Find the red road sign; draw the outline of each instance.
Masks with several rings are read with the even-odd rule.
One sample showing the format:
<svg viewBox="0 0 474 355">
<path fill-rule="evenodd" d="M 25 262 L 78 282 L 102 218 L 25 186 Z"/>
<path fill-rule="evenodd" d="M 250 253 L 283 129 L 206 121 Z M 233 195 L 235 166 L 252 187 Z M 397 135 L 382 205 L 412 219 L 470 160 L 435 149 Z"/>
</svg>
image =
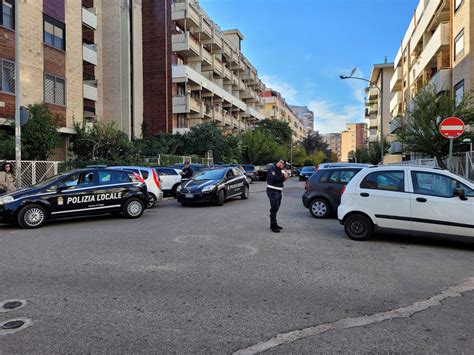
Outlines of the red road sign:
<svg viewBox="0 0 474 355">
<path fill-rule="evenodd" d="M 463 134 L 465 129 L 465 127 L 464 122 L 460 119 L 456 117 L 449 117 L 451 118 L 447 118 L 442 121 L 439 127 L 440 133 L 446 138 L 457 138 Z"/>
</svg>

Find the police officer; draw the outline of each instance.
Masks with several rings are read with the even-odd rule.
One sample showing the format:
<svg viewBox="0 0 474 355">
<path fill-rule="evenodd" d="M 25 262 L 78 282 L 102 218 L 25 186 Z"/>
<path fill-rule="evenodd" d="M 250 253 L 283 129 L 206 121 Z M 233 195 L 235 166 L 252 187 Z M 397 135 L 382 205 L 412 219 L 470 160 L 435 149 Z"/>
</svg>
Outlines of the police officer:
<svg viewBox="0 0 474 355">
<path fill-rule="evenodd" d="M 189 180 L 193 175 L 193 171 L 190 165 L 190 162 L 188 161 L 187 160 L 184 164 L 184 165 L 183 169 L 181 173 L 182 179 L 184 181 Z"/>
<path fill-rule="evenodd" d="M 277 220 L 277 213 L 281 204 L 282 197 L 283 185 L 284 181 L 288 179 L 288 175 L 282 171 L 286 164 L 284 160 L 280 160 L 275 164 L 271 164 L 268 169 L 267 176 L 267 195 L 270 201 L 270 228 L 274 233 L 279 233 L 282 228 L 278 225 Z"/>
</svg>

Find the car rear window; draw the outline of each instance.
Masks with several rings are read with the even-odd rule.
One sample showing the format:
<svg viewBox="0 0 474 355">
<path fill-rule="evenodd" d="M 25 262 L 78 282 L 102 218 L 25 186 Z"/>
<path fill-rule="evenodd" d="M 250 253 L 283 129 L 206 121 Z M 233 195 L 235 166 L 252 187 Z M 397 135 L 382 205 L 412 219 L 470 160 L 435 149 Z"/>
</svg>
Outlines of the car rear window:
<svg viewBox="0 0 474 355">
<path fill-rule="evenodd" d="M 144 180 L 148 179 L 149 176 L 149 172 L 146 170 L 140 170 L 142 176 Z"/>
<path fill-rule="evenodd" d="M 366 189 L 383 190 L 390 191 L 405 192 L 404 183 L 404 171 L 380 171 L 368 174 L 363 180 L 360 185 L 361 188 Z"/>
<path fill-rule="evenodd" d="M 329 183 L 348 184 L 353 177 L 361 170 L 359 169 L 333 169 L 329 170 L 326 170 L 323 172 L 319 181 L 321 183 Z"/>
</svg>

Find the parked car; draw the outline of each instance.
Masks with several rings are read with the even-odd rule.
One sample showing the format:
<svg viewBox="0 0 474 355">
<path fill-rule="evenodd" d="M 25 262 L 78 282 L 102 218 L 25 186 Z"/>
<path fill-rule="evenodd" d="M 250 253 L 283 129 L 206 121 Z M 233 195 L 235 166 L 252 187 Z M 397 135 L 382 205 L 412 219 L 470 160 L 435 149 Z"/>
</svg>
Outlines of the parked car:
<svg viewBox="0 0 474 355">
<path fill-rule="evenodd" d="M 317 166 L 317 170 L 324 169 L 333 168 L 352 167 L 358 167 L 362 168 L 369 167 L 375 166 L 374 165 L 362 163 L 350 163 L 338 162 L 334 163 L 322 163 Z"/>
<path fill-rule="evenodd" d="M 161 182 L 161 188 L 164 194 L 167 194 L 172 196 L 176 196 L 176 188 L 180 185 L 182 181 L 181 170 L 173 167 L 155 167 L 154 169 L 158 175 Z"/>
<path fill-rule="evenodd" d="M 240 197 L 246 200 L 249 196 L 249 186 L 245 176 L 240 169 L 232 167 L 221 167 L 202 170 L 193 176 L 193 178 L 183 183 L 177 188 L 178 200 L 182 205 L 187 205 L 197 203 L 214 203 L 219 206 L 222 206 L 226 200 L 236 197 Z"/>
<path fill-rule="evenodd" d="M 341 200 L 341 196 L 344 188 L 357 173 L 363 169 L 360 167 L 346 168 L 338 168 L 322 169 L 311 175 L 305 186 L 305 192 L 302 198 L 304 207 L 308 208 L 311 214 L 315 218 L 326 218 L 336 212 Z"/>
<path fill-rule="evenodd" d="M 450 235 L 474 237 L 474 183 L 445 170 L 414 166 L 385 166 L 365 169 L 355 176 L 347 186 L 338 210 L 338 217 L 349 238 L 360 241 L 370 239 L 377 231 L 392 231 L 413 234 L 444 235 Z"/>
<path fill-rule="evenodd" d="M 154 169 L 149 167 L 127 166 L 117 166 L 109 168 L 131 171 L 141 176 L 147 185 L 149 202 L 148 203 L 147 208 L 153 208 L 157 202 L 160 202 L 163 198 L 163 192 L 161 189 L 161 183 L 158 175 Z"/>
<path fill-rule="evenodd" d="M 21 227 L 26 229 L 39 228 L 49 220 L 62 218 L 109 213 L 120 213 L 127 218 L 139 218 L 146 208 L 148 201 L 147 187 L 141 176 L 133 172 L 114 169 L 93 168 L 72 171 L 58 175 L 32 186 L 0 197 L 0 222 L 11 223 L 18 223 Z"/>
<path fill-rule="evenodd" d="M 209 166 L 202 164 L 197 164 L 192 163 L 190 166 L 192 168 L 193 172 L 193 174 L 195 174 L 200 171 L 204 169 L 208 169 L 209 167 Z M 185 164 L 179 163 L 171 166 L 174 168 L 182 170 Z"/>
<path fill-rule="evenodd" d="M 250 180 L 247 181 L 250 183 L 251 183 L 258 180 L 257 170 L 256 169 L 254 165 L 248 164 L 242 164 L 242 166 L 245 172 L 245 174 Z"/>
<path fill-rule="evenodd" d="M 260 181 L 266 181 L 267 177 L 268 166 L 256 166 L 257 174 L 257 180 Z"/>
<path fill-rule="evenodd" d="M 302 168 L 301 169 L 298 175 L 299 177 L 299 181 L 305 181 L 318 170 L 313 166 L 306 166 Z"/>
</svg>

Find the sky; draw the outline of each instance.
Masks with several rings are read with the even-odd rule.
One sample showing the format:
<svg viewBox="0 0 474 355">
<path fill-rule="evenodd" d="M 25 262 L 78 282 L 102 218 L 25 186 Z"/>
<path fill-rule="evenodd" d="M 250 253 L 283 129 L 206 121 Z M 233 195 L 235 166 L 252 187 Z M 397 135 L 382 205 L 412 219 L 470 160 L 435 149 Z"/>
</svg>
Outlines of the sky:
<svg viewBox="0 0 474 355">
<path fill-rule="evenodd" d="M 260 76 L 266 85 L 281 92 L 290 104 L 307 105 L 315 114 L 315 129 L 322 133 L 341 132 L 347 123 L 354 122 L 364 122 L 364 82 L 355 80 L 340 80 L 339 75 L 344 74 L 348 75 L 355 66 L 358 70 L 356 74 L 369 79 L 373 64 L 384 62 L 386 56 L 389 63 L 393 61 L 419 0 L 199 0 L 200 4 L 213 20 L 223 29 L 238 28 L 245 37 L 242 43 L 242 51 L 257 69 Z"/>
</svg>

